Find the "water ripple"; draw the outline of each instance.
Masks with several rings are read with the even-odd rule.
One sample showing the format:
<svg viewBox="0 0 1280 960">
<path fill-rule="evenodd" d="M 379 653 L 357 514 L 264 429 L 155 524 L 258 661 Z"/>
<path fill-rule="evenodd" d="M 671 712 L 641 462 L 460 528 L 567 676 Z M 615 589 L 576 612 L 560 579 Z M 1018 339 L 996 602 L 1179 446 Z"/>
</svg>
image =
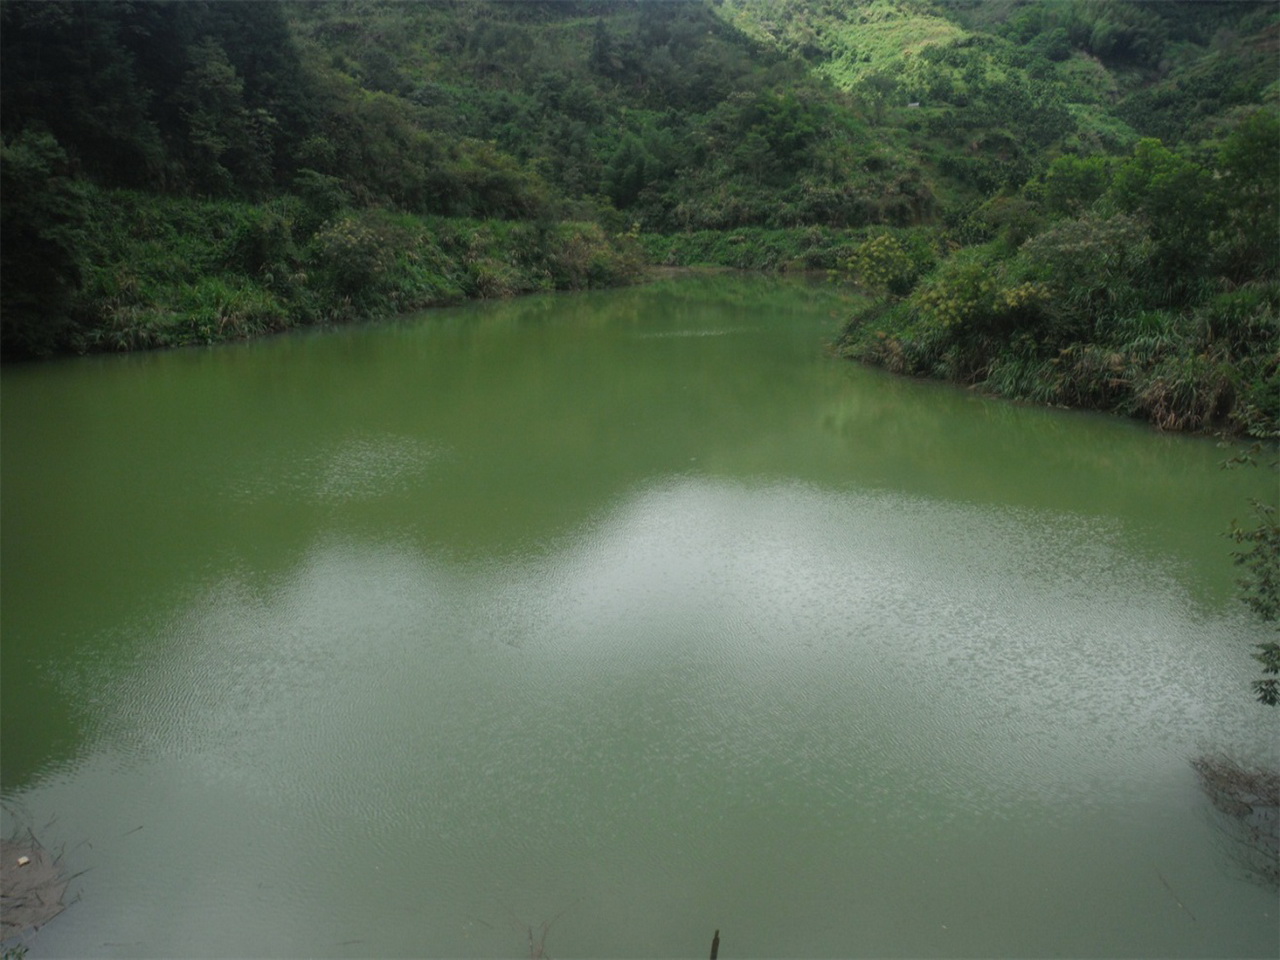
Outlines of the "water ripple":
<svg viewBox="0 0 1280 960">
<path fill-rule="evenodd" d="M 415 437 L 386 434 L 350 436 L 329 447 L 313 452 L 285 451 L 278 456 L 266 458 L 254 468 L 239 475 L 228 484 L 228 492 L 233 500 L 245 502 L 267 502 L 286 498 L 333 504 L 370 500 L 404 492 L 423 482 L 435 464 L 448 459 L 448 451 Z"/>
<path fill-rule="evenodd" d="M 648 486 L 544 550 L 467 566 L 394 544 L 319 543 L 287 577 L 224 577 L 150 635 L 132 671 L 104 673 L 92 665 L 64 681 L 93 694 L 99 733 L 125 771 L 143 769 L 190 805 L 204 795 L 254 811 L 253 841 L 333 890 L 410 909 L 406 877 L 454 903 L 440 874 L 501 878 L 509 891 L 548 882 L 562 904 L 584 896 L 580 878 L 597 874 L 602 890 L 629 872 L 674 884 L 730 849 L 754 845 L 775 865 L 802 849 L 811 857 L 844 856 L 850 870 L 887 870 L 889 849 L 929 841 L 945 852 L 989 823 L 1016 824 L 1019 837 L 1074 830 L 1104 809 L 1127 808 L 1179 769 L 1207 730 L 1227 727 L 1257 746 L 1268 734 L 1225 694 L 1245 669 L 1223 652 L 1223 636 L 1243 649 L 1254 636 L 1246 622 L 1200 609 L 1181 593 L 1169 571 L 1125 554 L 1123 531 L 1087 518 L 1008 512 L 891 496 L 839 494 L 791 485 L 737 485 L 687 478 Z M 220 851 L 208 869 L 232 872 L 236 860 Z M 297 850 L 281 851 L 266 824 L 292 838 Z M 578 890 L 556 886 L 557 871 L 578 878 Z"/>
</svg>

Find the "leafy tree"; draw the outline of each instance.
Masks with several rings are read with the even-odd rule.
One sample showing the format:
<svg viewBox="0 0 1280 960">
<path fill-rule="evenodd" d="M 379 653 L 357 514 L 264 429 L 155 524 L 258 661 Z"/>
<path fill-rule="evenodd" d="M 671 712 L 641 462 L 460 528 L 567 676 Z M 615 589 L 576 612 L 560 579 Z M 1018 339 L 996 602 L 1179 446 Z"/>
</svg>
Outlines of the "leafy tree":
<svg viewBox="0 0 1280 960">
<path fill-rule="evenodd" d="M 1133 217 L 1122 214 L 1104 218 L 1093 213 L 1074 220 L 1063 220 L 1025 243 L 1017 255 L 1018 266 L 1027 279 L 1046 283 L 1053 292 L 1054 318 L 1051 342 L 1062 345 L 1075 338 L 1092 338 L 1114 320 L 1140 307 L 1151 270 L 1152 245 L 1145 225 Z"/>
<path fill-rule="evenodd" d="M 1198 164 L 1169 149 L 1158 140 L 1150 138 L 1139 141 L 1130 158 L 1118 167 L 1108 195 L 1122 212 L 1141 215 L 1151 225 L 1151 235 L 1156 244 L 1156 269 L 1165 282 L 1164 295 L 1169 302 L 1187 294 L 1203 271 L 1210 249 L 1209 225 L 1220 217 L 1220 197 L 1214 187 L 1212 174 Z"/>
<path fill-rule="evenodd" d="M 634 135 L 626 135 L 609 161 L 605 174 L 604 183 L 605 190 L 616 206 L 620 209 L 625 209 L 633 204 L 638 198 L 641 191 L 650 179 L 646 174 L 646 155 L 639 138 Z"/>
<path fill-rule="evenodd" d="M 1236 127 L 1218 149 L 1218 170 L 1221 179 L 1217 185 L 1226 213 L 1222 227 L 1222 241 L 1218 260 L 1224 272 L 1239 281 L 1274 273 L 1280 260 L 1280 145 L 1280 118 L 1273 110 L 1258 110 Z"/>
<path fill-rule="evenodd" d="M 161 134 L 150 112 L 156 94 L 140 80 L 135 56 L 125 42 L 136 25 L 135 5 L 122 3 L 82 3 L 65 0 L 11 0 L 0 5 L 0 117 L 5 133 L 12 136 L 30 128 L 49 131 L 82 171 L 112 182 L 140 185 L 154 182 L 164 167 Z"/>
<path fill-rule="evenodd" d="M 187 128 L 184 151 L 189 158 L 192 182 L 208 192 L 223 194 L 235 192 L 237 186 L 251 191 L 267 184 L 271 169 L 271 141 L 269 130 L 275 120 L 264 110 L 249 112 L 243 98 L 244 84 L 219 43 L 211 38 L 206 38 L 190 50 L 191 63 L 174 97 Z"/>
<path fill-rule="evenodd" d="M 929 254 L 919 249 L 912 250 L 901 241 L 887 233 L 877 233 L 861 243 L 846 263 L 846 270 L 858 284 L 871 290 L 884 291 L 901 297 L 910 291 L 928 263 L 922 261 L 921 254 Z"/>
<path fill-rule="evenodd" d="M 63 345 L 71 322 L 72 302 L 82 283 L 85 264 L 84 227 L 88 209 L 87 189 L 71 177 L 67 154 L 51 134 L 26 131 L 0 148 L 0 268 L 4 283 L 4 305 L 0 336 L 6 358 L 46 355 Z"/>
<path fill-rule="evenodd" d="M 592 40 L 589 62 L 592 69 L 603 76 L 610 78 L 615 78 L 622 72 L 623 64 L 617 49 L 617 45 L 612 33 L 602 18 L 597 18 L 593 27 Z"/>
<path fill-rule="evenodd" d="M 1094 204 L 1106 191 L 1110 182 L 1111 171 L 1107 157 L 1081 157 L 1068 154 L 1055 159 L 1043 175 L 1042 182 L 1035 191 L 1050 211 L 1060 215 L 1078 216 Z"/>
<path fill-rule="evenodd" d="M 857 87 L 857 94 L 870 108 L 876 125 L 883 124 L 886 108 L 899 91 L 899 84 L 896 78 L 886 73 L 877 71 L 864 75 Z"/>
</svg>

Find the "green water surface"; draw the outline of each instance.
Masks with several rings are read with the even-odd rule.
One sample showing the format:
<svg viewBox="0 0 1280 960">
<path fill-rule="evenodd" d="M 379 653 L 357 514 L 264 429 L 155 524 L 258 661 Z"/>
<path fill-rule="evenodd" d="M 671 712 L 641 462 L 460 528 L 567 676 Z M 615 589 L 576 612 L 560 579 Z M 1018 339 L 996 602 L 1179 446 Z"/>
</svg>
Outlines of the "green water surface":
<svg viewBox="0 0 1280 960">
<path fill-rule="evenodd" d="M 635 289 L 470 305 L 378 325 L 219 348 L 7 368 L 0 383 L 1 778 L 7 831 L 32 827 L 63 854 L 80 900 L 29 940 L 31 957 L 416 956 L 704 956 L 718 927 L 726 957 L 1273 956 L 1280 952 L 1275 891 L 1250 883 L 1186 761 L 1205 749 L 1276 762 L 1277 714 L 1251 702 L 1252 644 L 1272 637 L 1235 598 L 1226 527 L 1275 482 L 1261 470 L 1221 470 L 1229 450 L 1106 417 L 1021 406 L 857 367 L 823 353 L 850 306 L 832 286 L 728 275 L 667 279 Z"/>
</svg>

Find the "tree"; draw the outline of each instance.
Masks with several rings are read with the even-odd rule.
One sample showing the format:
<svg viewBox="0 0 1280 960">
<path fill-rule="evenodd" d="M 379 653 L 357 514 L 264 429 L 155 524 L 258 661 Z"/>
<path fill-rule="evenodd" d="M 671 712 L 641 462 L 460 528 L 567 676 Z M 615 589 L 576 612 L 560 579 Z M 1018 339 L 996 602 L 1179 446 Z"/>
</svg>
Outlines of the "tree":
<svg viewBox="0 0 1280 960">
<path fill-rule="evenodd" d="M 874 124 L 878 126 L 883 123 L 887 104 L 897 95 L 899 88 L 898 80 L 883 72 L 872 72 L 863 77 L 856 88 L 858 97 L 871 108 Z"/>
<path fill-rule="evenodd" d="M 887 233 L 879 233 L 870 237 L 858 246 L 846 263 L 846 269 L 855 282 L 866 289 L 878 292 L 884 291 L 899 296 L 908 294 L 921 271 L 902 243 Z"/>
<path fill-rule="evenodd" d="M 196 184 L 212 192 L 230 192 L 236 184 L 252 188 L 262 186 L 269 180 L 271 167 L 269 128 L 274 120 L 263 110 L 251 111 L 246 108 L 243 97 L 244 84 L 221 46 L 210 37 L 191 49 L 191 65 L 174 96 L 188 129 L 186 146 Z"/>
<path fill-rule="evenodd" d="M 615 78 L 622 72 L 623 64 L 614 37 L 602 18 L 597 18 L 593 28 L 591 51 L 589 61 L 591 68 L 600 75 L 610 78 Z"/>
<path fill-rule="evenodd" d="M 604 186 L 607 193 L 618 209 L 624 209 L 632 205 L 636 200 L 648 181 L 646 173 L 647 159 L 642 142 L 633 134 L 627 134 L 621 142 L 609 162 L 605 174 Z"/>
<path fill-rule="evenodd" d="M 1247 118 L 1231 133 L 1218 150 L 1219 189 L 1226 212 L 1219 256 L 1225 271 L 1238 281 L 1251 279 L 1274 270 L 1280 257 L 1280 117 L 1270 110 L 1259 110 Z"/>
<path fill-rule="evenodd" d="M 1141 215 L 1151 225 L 1151 235 L 1156 244 L 1156 268 L 1167 285 L 1166 295 L 1170 301 L 1179 299 L 1205 270 L 1210 249 L 1207 225 L 1217 221 L 1221 212 L 1220 196 L 1215 189 L 1212 174 L 1198 164 L 1167 148 L 1157 138 L 1139 140 L 1131 158 L 1120 165 L 1113 179 L 1109 195 L 1123 212 Z"/>
<path fill-rule="evenodd" d="M 0 4 L 0 112 L 5 134 L 11 137 L 28 129 L 47 130 L 82 172 L 99 179 L 131 185 L 152 185 L 161 174 L 164 157 L 160 133 L 149 112 L 155 100 L 153 90 L 140 80 L 136 59 L 124 40 L 141 29 L 138 17 L 174 8 L 153 4 L 13 1 Z"/>
<path fill-rule="evenodd" d="M 1045 173 L 1038 191 L 1050 212 L 1078 217 L 1106 192 L 1110 178 L 1109 164 L 1104 157 L 1080 157 L 1068 154 L 1056 158 Z"/>
<path fill-rule="evenodd" d="M 0 147 L 0 271 L 4 284 L 4 307 L 0 338 L 6 358 L 46 355 L 61 346 L 70 323 L 73 299 L 81 284 L 84 266 L 83 229 L 88 209 L 85 184 L 71 178 L 67 153 L 50 133 L 27 131 Z"/>
</svg>

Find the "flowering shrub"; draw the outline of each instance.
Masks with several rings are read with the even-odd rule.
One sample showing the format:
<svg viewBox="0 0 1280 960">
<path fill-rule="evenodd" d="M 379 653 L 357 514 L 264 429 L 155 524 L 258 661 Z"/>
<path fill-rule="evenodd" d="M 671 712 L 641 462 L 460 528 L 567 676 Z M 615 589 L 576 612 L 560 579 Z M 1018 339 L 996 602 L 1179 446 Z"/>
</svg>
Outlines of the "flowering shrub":
<svg viewBox="0 0 1280 960">
<path fill-rule="evenodd" d="M 998 286 L 988 264 L 976 259 L 958 263 L 951 261 L 937 277 L 912 294 L 910 301 L 925 321 L 947 328 L 962 326 L 992 315 L 997 312 Z"/>
</svg>

